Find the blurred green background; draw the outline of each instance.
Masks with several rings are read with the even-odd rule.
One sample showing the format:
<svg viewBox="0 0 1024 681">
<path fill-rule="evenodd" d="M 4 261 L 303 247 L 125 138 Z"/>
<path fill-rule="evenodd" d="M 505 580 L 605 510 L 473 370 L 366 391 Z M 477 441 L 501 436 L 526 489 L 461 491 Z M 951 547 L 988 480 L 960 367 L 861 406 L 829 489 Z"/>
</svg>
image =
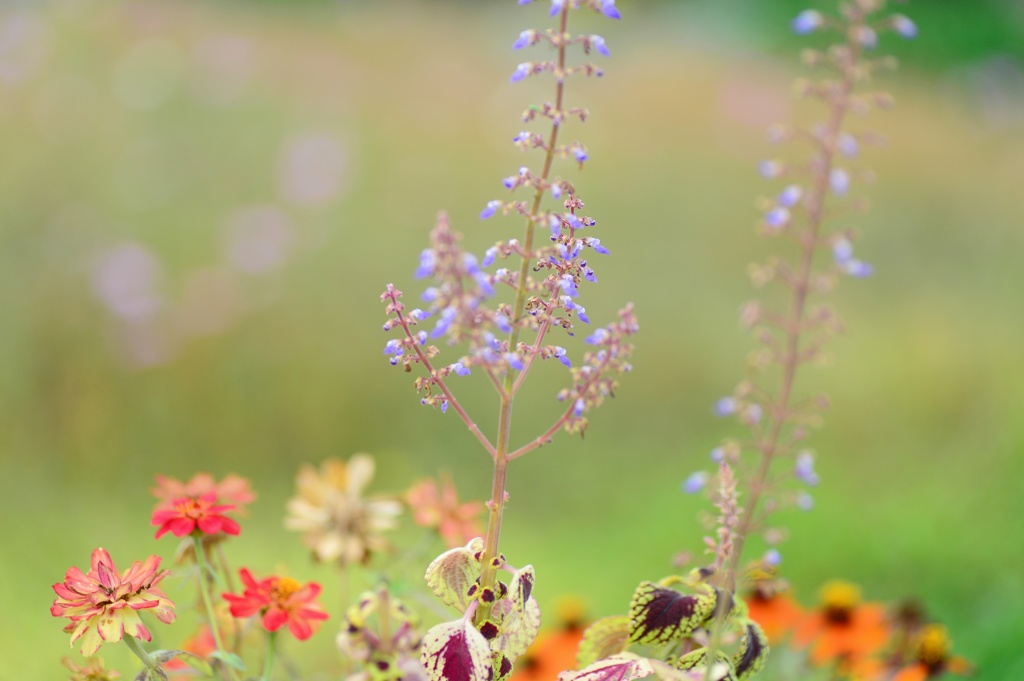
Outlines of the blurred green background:
<svg viewBox="0 0 1024 681">
<path fill-rule="evenodd" d="M 379 293 L 390 280 L 414 296 L 412 272 L 438 209 L 447 209 L 473 252 L 519 234 L 519 220 L 478 221 L 478 212 L 525 159 L 510 145 L 524 107 L 548 97 L 547 82 L 507 83 L 520 56 L 508 48 L 521 29 L 545 23 L 545 9 L 507 2 L 210 2 L 68 0 L 5 5 L 0 20 L 0 306 L 0 500 L 4 521 L 0 554 L 0 679 L 58 679 L 68 638 L 48 613 L 52 583 L 103 545 L 121 566 L 156 551 L 170 557 L 174 542 L 151 540 L 149 487 L 155 474 L 241 473 L 261 494 L 231 556 L 261 573 L 279 568 L 337 589 L 330 568 L 313 566 L 280 521 L 297 465 L 366 450 L 379 457 L 377 491 L 398 491 L 418 477 L 449 468 L 467 497 L 488 495 L 490 462 L 455 418 L 420 407 L 408 376 L 386 365 Z M 804 602 L 830 577 L 851 578 L 873 599 L 919 598 L 951 631 L 959 652 L 979 664 L 978 680 L 1024 678 L 1024 503 L 1021 492 L 1024 455 L 1024 250 L 1024 11 L 1020 2 L 934 2 L 906 5 L 922 31 L 917 42 L 885 41 L 904 66 L 881 81 L 899 100 L 896 110 L 855 119 L 856 129 L 883 132 L 889 144 L 864 154 L 879 183 L 855 189 L 874 203 L 871 212 L 846 222 L 862 234 L 857 253 L 877 267 L 873 279 L 843 282 L 833 299 L 850 329 L 832 344 L 830 365 L 807 372 L 802 386 L 831 395 L 826 427 L 812 438 L 823 480 L 813 513 L 778 515 L 789 531 L 783 568 Z M 751 342 L 735 322 L 739 305 L 754 296 L 744 269 L 781 243 L 756 238 L 756 198 L 778 190 L 755 174 L 756 162 L 781 152 L 764 142 L 764 129 L 778 120 L 813 120 L 814 108 L 788 96 L 802 41 L 789 35 L 788 22 L 804 2 L 620 2 L 621 24 L 583 15 L 578 30 L 603 33 L 612 51 L 603 80 L 571 82 L 568 101 L 590 107 L 592 119 L 566 133 L 587 143 L 592 159 L 582 175 L 567 167 L 613 256 L 598 261 L 600 285 L 585 288 L 583 301 L 595 323 L 606 323 L 625 301 L 634 301 L 641 321 L 634 364 L 616 398 L 596 413 L 585 440 L 564 437 L 513 465 L 504 537 L 510 561 L 536 565 L 543 607 L 567 593 L 583 595 L 593 617 L 623 611 L 637 581 L 666 575 L 678 550 L 699 550 L 705 500 L 680 494 L 679 481 L 708 464 L 708 451 L 735 428 L 712 417 L 709 406 L 737 383 Z M 549 425 L 562 372 L 539 373 L 516 412 L 514 438 L 521 443 Z M 466 380 L 466 393 L 482 425 L 493 428 L 495 408 L 485 385 Z M 310 669 L 331 658 L 333 624 L 299 651 Z M 406 591 L 430 556 L 407 556 Z M 156 626 L 162 645 L 176 645 L 188 630 Z M 187 607 L 189 589 L 171 578 L 167 591 Z M 124 646 L 108 646 L 111 660 L 124 661 Z"/>
</svg>

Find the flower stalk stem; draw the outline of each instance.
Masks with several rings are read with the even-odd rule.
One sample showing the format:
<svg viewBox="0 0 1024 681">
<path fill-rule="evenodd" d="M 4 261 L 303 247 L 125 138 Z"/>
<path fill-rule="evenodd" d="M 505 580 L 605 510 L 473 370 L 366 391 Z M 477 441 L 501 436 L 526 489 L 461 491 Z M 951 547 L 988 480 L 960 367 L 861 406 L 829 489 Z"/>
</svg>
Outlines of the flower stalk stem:
<svg viewBox="0 0 1024 681">
<path fill-rule="evenodd" d="M 126 633 L 123 639 L 128 647 L 143 663 L 148 669 L 152 670 L 157 669 L 159 665 L 142 646 L 136 638 Z"/>
<path fill-rule="evenodd" d="M 262 681 L 270 681 L 275 657 L 277 636 L 277 632 L 268 632 L 267 643 L 267 650 L 262 677 Z"/>
<path fill-rule="evenodd" d="M 206 558 L 201 538 L 193 533 L 192 538 L 199 574 L 199 589 L 206 611 L 210 628 L 218 653 L 222 656 L 228 654 L 223 644 L 213 606 L 211 597 L 208 590 Z M 235 678 L 235 673 L 227 671 L 229 667 L 224 664 L 222 659 L 220 666 L 222 674 L 225 678 Z"/>
</svg>

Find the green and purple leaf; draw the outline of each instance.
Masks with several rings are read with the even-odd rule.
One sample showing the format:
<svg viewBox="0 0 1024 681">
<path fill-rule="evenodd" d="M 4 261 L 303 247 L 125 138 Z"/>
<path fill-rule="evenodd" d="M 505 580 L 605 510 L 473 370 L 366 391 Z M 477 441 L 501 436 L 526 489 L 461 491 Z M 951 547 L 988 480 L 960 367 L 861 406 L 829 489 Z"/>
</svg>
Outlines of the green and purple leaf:
<svg viewBox="0 0 1024 681">
<path fill-rule="evenodd" d="M 740 649 L 733 657 L 732 662 L 738 681 L 746 681 L 757 675 L 765 666 L 770 650 L 768 640 L 762 629 L 757 623 L 748 620 L 745 626 L 745 633 L 741 641 Z"/>
<path fill-rule="evenodd" d="M 713 681 L 738 681 L 728 655 L 719 649 L 716 654 L 716 663 L 712 666 L 710 675 L 706 673 L 707 661 L 707 648 L 699 648 L 679 658 L 675 665 L 677 669 L 696 674 L 701 679 L 709 678 Z"/>
<path fill-rule="evenodd" d="M 475 538 L 464 547 L 453 548 L 440 555 L 428 566 L 425 576 L 428 585 L 437 597 L 447 605 L 453 606 L 464 612 L 473 598 L 469 596 L 469 591 L 476 583 L 481 574 L 481 565 L 476 556 L 483 551 L 484 545 L 482 538 Z"/>
<path fill-rule="evenodd" d="M 690 634 L 705 622 L 714 610 L 716 599 L 713 591 L 702 593 L 685 594 L 673 589 L 650 582 L 642 582 L 634 593 L 630 606 L 630 641 L 638 643 L 667 644 L 678 640 Z"/>
<path fill-rule="evenodd" d="M 625 652 L 629 645 L 630 625 L 630 617 L 625 615 L 605 617 L 596 621 L 585 630 L 579 644 L 577 656 L 578 667 L 583 668 L 601 659 L 620 653 Z"/>
<path fill-rule="evenodd" d="M 469 621 L 462 619 L 438 624 L 428 631 L 422 644 L 421 661 L 432 681 L 491 681 L 494 675 L 491 658 L 491 651 L 487 641 L 480 632 L 475 629 Z"/>
<path fill-rule="evenodd" d="M 498 626 L 498 635 L 489 641 L 492 651 L 502 653 L 513 663 L 534 641 L 539 631 L 541 615 L 537 601 L 532 597 L 521 606 L 511 598 L 504 599 L 495 604 L 491 612 Z"/>
<path fill-rule="evenodd" d="M 630 653 L 621 653 L 608 658 L 600 660 L 578 671 L 564 671 L 559 674 L 558 681 L 632 681 L 654 675 L 656 671 L 652 660 Z"/>
</svg>

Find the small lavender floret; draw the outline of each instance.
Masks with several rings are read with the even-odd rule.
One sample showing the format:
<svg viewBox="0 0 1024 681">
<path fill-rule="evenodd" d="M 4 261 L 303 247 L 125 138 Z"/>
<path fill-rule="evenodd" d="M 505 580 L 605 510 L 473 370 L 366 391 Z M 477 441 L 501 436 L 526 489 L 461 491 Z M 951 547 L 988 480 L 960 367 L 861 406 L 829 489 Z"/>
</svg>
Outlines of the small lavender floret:
<svg viewBox="0 0 1024 681">
<path fill-rule="evenodd" d="M 598 281 L 596 274 L 593 269 L 588 267 L 584 269 L 584 278 L 592 283 L 597 283 Z"/>
<path fill-rule="evenodd" d="M 474 275 L 474 279 L 479 287 L 482 294 L 487 297 L 491 297 L 495 295 L 495 290 L 488 275 L 483 272 L 478 272 Z"/>
<path fill-rule="evenodd" d="M 401 343 L 398 339 L 391 339 L 386 344 L 383 353 L 387 355 L 397 355 L 399 356 L 403 354 Z"/>
<path fill-rule="evenodd" d="M 844 196 L 849 192 L 850 180 L 848 172 L 841 168 L 835 168 L 830 171 L 829 182 L 834 193 L 838 196 Z"/>
<path fill-rule="evenodd" d="M 514 50 L 518 50 L 530 45 L 535 33 L 533 30 L 526 30 L 521 32 L 517 40 L 513 43 L 512 48 Z"/>
<path fill-rule="evenodd" d="M 491 200 L 486 206 L 480 214 L 480 219 L 484 220 L 493 217 L 496 213 L 497 209 L 502 206 L 502 202 L 499 200 Z"/>
<path fill-rule="evenodd" d="M 433 272 L 435 264 L 435 252 L 431 249 L 426 249 L 421 252 L 419 260 L 419 266 L 413 275 L 418 279 L 430 276 Z"/>
<path fill-rule="evenodd" d="M 695 494 L 703 490 L 707 483 L 710 476 L 706 471 L 696 471 L 686 478 L 681 487 L 683 492 L 687 494 Z"/>
<path fill-rule="evenodd" d="M 578 296 L 578 291 L 572 275 L 567 273 L 567 274 L 562 275 L 559 281 L 559 285 L 564 293 L 569 296 L 574 297 Z"/>
<path fill-rule="evenodd" d="M 573 412 L 574 416 L 579 417 L 584 413 L 585 408 L 586 404 L 583 398 L 578 398 L 574 404 Z"/>
<path fill-rule="evenodd" d="M 586 313 L 586 309 L 582 306 L 576 304 L 575 309 L 576 315 L 579 320 L 584 323 L 589 324 L 591 323 L 589 318 Z"/>
<path fill-rule="evenodd" d="M 572 366 L 571 362 L 566 355 L 566 349 L 560 346 L 556 346 L 554 352 L 553 356 L 561 363 L 568 368 L 571 368 Z"/>
<path fill-rule="evenodd" d="M 859 260 L 851 258 L 851 259 L 842 264 L 842 269 L 851 276 L 858 278 L 865 278 L 871 276 L 874 269 L 872 265 Z"/>
<path fill-rule="evenodd" d="M 516 177 L 510 176 L 503 179 L 502 183 L 504 187 L 510 190 L 514 188 L 516 183 Z"/>
<path fill-rule="evenodd" d="M 718 463 L 722 463 L 725 458 L 725 452 L 724 448 L 719 446 L 712 449 L 710 453 L 710 457 L 713 462 Z"/>
<path fill-rule="evenodd" d="M 523 80 L 530 72 L 532 68 L 532 64 L 528 62 L 524 62 L 519 64 L 516 69 L 510 77 L 510 82 L 518 82 Z"/>
<path fill-rule="evenodd" d="M 798 34 L 804 35 L 814 31 L 823 26 L 825 22 L 824 17 L 821 13 L 815 10 L 808 9 L 801 12 L 792 22 L 792 30 Z"/>
<path fill-rule="evenodd" d="M 794 184 L 786 186 L 776 199 L 780 206 L 787 207 L 791 207 L 798 202 L 802 195 L 802 189 L 799 185 Z"/>
<path fill-rule="evenodd" d="M 498 328 L 504 333 L 512 333 L 512 327 L 509 320 L 505 315 L 501 314 L 497 314 L 494 318 L 495 323 Z"/>
<path fill-rule="evenodd" d="M 513 138 L 513 142 L 517 144 L 521 144 L 526 142 L 530 140 L 532 136 L 529 131 L 521 131 Z"/>
<path fill-rule="evenodd" d="M 872 49 L 878 46 L 878 37 L 875 30 L 866 26 L 861 26 L 858 37 L 858 41 L 865 49 Z"/>
<path fill-rule="evenodd" d="M 905 38 L 910 39 L 916 37 L 918 30 L 916 24 L 910 19 L 903 15 L 893 15 L 890 19 L 891 24 L 895 31 Z"/>
<path fill-rule="evenodd" d="M 422 346 L 426 343 L 428 336 L 427 332 L 421 330 L 416 334 L 416 338 L 418 345 Z"/>
<path fill-rule="evenodd" d="M 482 267 L 488 267 L 494 263 L 498 253 L 498 246 L 493 246 L 485 251 L 484 257 L 481 263 Z"/>
<path fill-rule="evenodd" d="M 428 287 L 421 295 L 421 299 L 425 302 L 432 302 L 437 299 L 440 293 L 439 289 L 436 287 Z"/>
<path fill-rule="evenodd" d="M 767 160 L 761 162 L 758 167 L 759 173 L 766 178 L 771 178 L 778 177 L 783 172 L 783 166 L 779 161 L 773 160 Z"/>
<path fill-rule="evenodd" d="M 782 558 L 780 552 L 773 548 L 767 551 L 762 559 L 765 564 L 771 567 L 776 567 L 782 562 Z"/>
<path fill-rule="evenodd" d="M 440 317 L 431 333 L 431 337 L 436 338 L 444 334 L 449 330 L 457 315 L 456 309 L 452 307 L 446 307 L 442 312 Z"/>
<path fill-rule="evenodd" d="M 814 501 L 813 496 L 806 492 L 800 492 L 796 499 L 796 504 L 799 509 L 805 511 L 809 511 L 813 509 L 814 505 Z"/>
<path fill-rule="evenodd" d="M 603 37 L 598 35 L 592 35 L 590 38 L 590 43 L 599 54 L 606 56 L 610 56 L 610 52 Z"/>
<path fill-rule="evenodd" d="M 848 133 L 842 133 L 837 140 L 837 146 L 840 152 L 845 156 L 849 158 L 855 157 L 859 151 L 859 146 L 855 137 Z"/>
<path fill-rule="evenodd" d="M 551 0 L 552 6 L 550 12 L 550 16 L 554 16 L 563 10 L 566 0 Z"/>
<path fill-rule="evenodd" d="M 811 486 L 819 485 L 820 479 L 814 469 L 814 457 L 809 451 L 799 452 L 794 469 L 794 473 L 796 477 Z"/>
<path fill-rule="evenodd" d="M 525 366 L 522 361 L 520 357 L 515 353 L 505 353 L 505 358 L 511 368 L 515 370 L 520 371 L 524 370 Z"/>
<path fill-rule="evenodd" d="M 585 343 L 593 345 L 600 345 L 608 336 L 609 332 L 603 328 L 599 328 L 592 334 L 585 339 Z"/>
<path fill-rule="evenodd" d="M 561 185 L 556 183 L 551 185 L 550 190 L 552 197 L 556 199 L 560 198 L 562 194 L 562 189 Z"/>
<path fill-rule="evenodd" d="M 734 397 L 723 397 L 716 402 L 714 408 L 714 413 L 717 415 L 722 417 L 731 415 L 735 413 L 738 405 Z"/>
<path fill-rule="evenodd" d="M 570 213 L 565 216 L 566 220 L 573 229 L 582 229 L 584 226 L 580 220 L 575 215 Z"/>
<path fill-rule="evenodd" d="M 607 255 L 611 253 L 607 248 L 602 245 L 599 238 L 588 238 L 588 245 L 593 248 L 595 252 L 603 255 Z"/>
<path fill-rule="evenodd" d="M 549 217 L 549 224 L 553 237 L 559 235 L 561 228 L 561 219 L 556 214 L 550 214 Z"/>
<path fill-rule="evenodd" d="M 441 404 L 441 410 L 442 414 L 446 413 L 447 410 L 449 406 L 449 402 L 446 398 Z"/>
<path fill-rule="evenodd" d="M 771 229 L 780 229 L 786 226 L 790 220 L 790 212 L 787 208 L 781 207 L 776 207 L 766 213 L 764 221 L 767 227 Z"/>
<path fill-rule="evenodd" d="M 842 264 L 848 261 L 852 258 L 853 246 L 851 242 L 845 238 L 839 238 L 833 244 L 833 255 L 837 264 Z"/>
<path fill-rule="evenodd" d="M 462 362 L 457 362 L 450 366 L 451 371 L 457 375 L 462 376 L 469 375 L 471 372 L 469 368 L 465 366 Z"/>
<path fill-rule="evenodd" d="M 574 156 L 577 162 L 583 164 L 588 158 L 588 154 L 584 149 L 577 147 L 574 151 Z"/>
<path fill-rule="evenodd" d="M 619 11 L 615 6 L 615 0 L 602 0 L 602 13 L 606 16 L 612 19 L 619 20 L 621 19 L 621 15 Z"/>
<path fill-rule="evenodd" d="M 749 424 L 754 424 L 759 423 L 763 415 L 763 409 L 760 404 L 749 404 L 744 413 L 744 421 Z"/>
<path fill-rule="evenodd" d="M 430 313 L 418 308 L 414 308 L 409 314 L 409 317 L 417 322 L 422 321 L 430 316 Z"/>
</svg>

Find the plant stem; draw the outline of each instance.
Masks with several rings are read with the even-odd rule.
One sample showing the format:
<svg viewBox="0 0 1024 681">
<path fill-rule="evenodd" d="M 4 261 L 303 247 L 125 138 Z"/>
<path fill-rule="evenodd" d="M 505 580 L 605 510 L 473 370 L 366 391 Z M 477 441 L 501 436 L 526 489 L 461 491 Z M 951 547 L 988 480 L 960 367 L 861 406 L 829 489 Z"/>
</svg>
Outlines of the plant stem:
<svg viewBox="0 0 1024 681">
<path fill-rule="evenodd" d="M 204 551 L 201 538 L 193 533 L 192 537 L 194 550 L 199 571 L 199 589 L 204 604 L 217 651 L 222 655 L 226 653 L 220 633 L 211 598 L 208 592 L 206 575 L 207 571 Z M 225 677 L 235 677 L 234 673 L 226 670 L 230 668 L 221 661 L 220 665 L 222 673 Z"/>
<path fill-rule="evenodd" d="M 268 632 L 268 638 L 267 649 L 262 679 L 264 681 L 270 681 L 274 660 L 276 645 L 276 641 L 277 631 L 273 632 Z"/>
<path fill-rule="evenodd" d="M 143 663 L 148 669 L 152 670 L 158 668 L 158 664 L 141 645 L 136 638 L 126 633 L 123 639 L 128 647 Z"/>
</svg>

